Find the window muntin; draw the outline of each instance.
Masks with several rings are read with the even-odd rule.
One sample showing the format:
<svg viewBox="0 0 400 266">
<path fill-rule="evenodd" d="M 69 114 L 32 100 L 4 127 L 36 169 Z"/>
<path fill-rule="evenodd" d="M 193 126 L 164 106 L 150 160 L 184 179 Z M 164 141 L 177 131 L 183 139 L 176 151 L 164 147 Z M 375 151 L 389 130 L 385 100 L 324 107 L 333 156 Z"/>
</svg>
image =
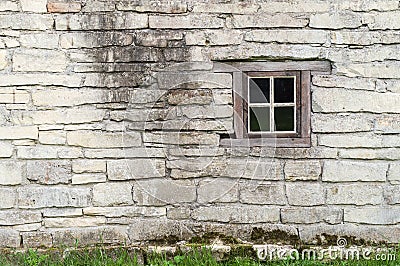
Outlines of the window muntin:
<svg viewBox="0 0 400 266">
<path fill-rule="evenodd" d="M 248 88 L 247 92 L 248 106 L 247 131 L 249 134 L 254 133 L 296 133 L 296 95 L 297 87 L 296 76 L 290 75 L 251 76 L 250 74 L 247 79 L 248 83 L 247 88 Z"/>
</svg>

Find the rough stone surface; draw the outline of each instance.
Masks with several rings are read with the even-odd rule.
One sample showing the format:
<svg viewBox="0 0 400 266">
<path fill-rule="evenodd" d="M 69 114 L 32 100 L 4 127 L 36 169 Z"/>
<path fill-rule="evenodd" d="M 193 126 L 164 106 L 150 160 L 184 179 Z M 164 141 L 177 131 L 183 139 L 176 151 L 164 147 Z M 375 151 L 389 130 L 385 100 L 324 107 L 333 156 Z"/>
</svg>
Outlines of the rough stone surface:
<svg viewBox="0 0 400 266">
<path fill-rule="evenodd" d="M 399 214 L 400 198 L 400 35 L 399 0 L 285 1 L 201 1 L 9 0 L 1 0 L 0 5 L 0 165 L 0 247 L 30 248 L 107 244 L 143 245 L 154 239 L 159 245 L 212 235 L 224 240 L 231 237 L 248 242 L 292 244 L 305 243 L 335 244 L 326 242 L 340 236 L 363 243 L 398 243 L 400 237 Z M 310 76 L 310 147 L 279 147 L 261 145 L 247 146 L 247 137 L 239 141 L 237 118 L 249 119 L 236 109 L 240 101 L 234 90 L 247 82 L 246 76 L 240 79 L 240 71 L 246 73 L 258 71 L 259 66 L 266 76 L 271 72 L 300 73 L 299 84 L 305 84 Z M 308 100 L 298 93 L 295 100 Z M 275 99 L 277 90 L 270 90 Z"/>
</svg>

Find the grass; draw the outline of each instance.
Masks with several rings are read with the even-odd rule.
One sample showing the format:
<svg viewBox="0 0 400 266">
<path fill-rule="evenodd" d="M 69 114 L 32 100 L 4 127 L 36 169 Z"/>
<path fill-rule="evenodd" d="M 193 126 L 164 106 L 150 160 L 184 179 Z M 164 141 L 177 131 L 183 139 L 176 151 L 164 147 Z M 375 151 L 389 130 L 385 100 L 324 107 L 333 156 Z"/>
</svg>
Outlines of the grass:
<svg viewBox="0 0 400 266">
<path fill-rule="evenodd" d="M 0 254 L 0 265 L 20 266 L 59 266 L 63 265 L 74 266 L 82 265 L 99 266 L 137 266 L 141 265 L 158 266 L 258 266 L 262 265 L 279 266 L 322 266 L 326 265 L 337 266 L 342 266 L 346 265 L 353 266 L 368 266 L 381 265 L 396 266 L 400 265 L 400 252 L 397 252 L 396 261 L 382 261 L 364 260 L 358 261 L 354 260 L 342 261 L 337 260 L 324 262 L 318 261 L 296 260 L 285 260 L 270 262 L 261 262 L 253 258 L 240 256 L 228 257 L 227 259 L 218 261 L 210 250 L 192 251 L 175 255 L 148 254 L 143 256 L 141 252 L 122 248 L 112 249 L 97 248 L 92 250 L 62 252 L 58 250 L 48 251 L 44 253 L 35 251 L 31 249 L 25 252 L 14 253 L 10 254 Z"/>
</svg>

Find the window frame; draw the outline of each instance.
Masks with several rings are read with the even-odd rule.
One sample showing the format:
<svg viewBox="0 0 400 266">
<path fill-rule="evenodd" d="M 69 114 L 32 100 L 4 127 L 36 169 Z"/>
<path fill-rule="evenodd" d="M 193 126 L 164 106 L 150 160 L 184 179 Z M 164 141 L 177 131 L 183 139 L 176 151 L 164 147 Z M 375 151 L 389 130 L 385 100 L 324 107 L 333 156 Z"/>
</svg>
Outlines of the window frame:
<svg viewBox="0 0 400 266">
<path fill-rule="evenodd" d="M 305 147 L 306 148 L 311 147 L 311 76 L 316 73 L 321 74 L 331 74 L 331 63 L 328 61 L 296 61 L 276 62 L 256 61 L 246 62 L 242 61 L 240 62 L 226 62 L 214 68 L 214 72 L 227 72 L 232 74 L 233 79 L 234 133 L 228 138 L 221 138 L 220 142 L 221 146 L 265 146 L 289 148 Z M 298 110 L 297 112 L 300 116 L 296 124 L 296 135 L 290 135 L 271 133 L 248 136 L 244 119 L 246 100 L 241 96 L 246 94 L 247 73 L 253 72 L 271 72 L 281 73 L 298 72 L 300 77 L 299 84 L 300 85 L 298 97 L 301 105 L 297 105 Z"/>
</svg>

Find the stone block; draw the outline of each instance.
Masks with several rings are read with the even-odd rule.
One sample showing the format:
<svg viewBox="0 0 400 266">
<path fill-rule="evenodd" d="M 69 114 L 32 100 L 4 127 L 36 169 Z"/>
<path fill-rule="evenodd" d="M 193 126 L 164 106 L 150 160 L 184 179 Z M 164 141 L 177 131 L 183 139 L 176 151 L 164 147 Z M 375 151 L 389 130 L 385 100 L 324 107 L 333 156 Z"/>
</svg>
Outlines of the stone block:
<svg viewBox="0 0 400 266">
<path fill-rule="evenodd" d="M 11 229 L 0 229 L 0 236 L 3 241 L 0 242 L 0 246 L 4 248 L 16 248 L 20 247 L 20 235 L 18 231 Z"/>
<path fill-rule="evenodd" d="M 71 162 L 64 160 L 37 160 L 35 161 L 27 161 L 27 179 L 31 181 L 36 182 L 40 184 L 47 184 L 45 185 L 54 184 L 68 184 L 71 177 Z"/>
<path fill-rule="evenodd" d="M 147 2 L 149 3 L 143 2 L 139 4 L 137 2 L 127 1 L 121 1 L 116 4 L 116 6 L 117 10 L 128 11 L 144 12 L 159 13 L 166 13 L 170 14 L 181 13 L 186 13 L 187 11 L 187 4 L 183 2 L 177 1 L 179 2 L 159 2 L 155 3 Z"/>
<path fill-rule="evenodd" d="M 48 208 L 43 210 L 42 211 L 43 217 L 76 217 L 83 216 L 83 213 L 82 208 Z"/>
<path fill-rule="evenodd" d="M 295 208 L 286 208 L 281 210 L 281 215 L 282 223 L 297 224 L 308 224 L 321 223 L 334 224 L 338 224 L 342 223 L 343 219 L 343 213 L 342 209 L 338 208 L 326 207 L 297 207 Z"/>
<path fill-rule="evenodd" d="M 45 13 L 47 12 L 46 3 L 47 5 L 47 0 L 20 0 L 21 7 L 23 12 L 32 12 L 41 13 Z"/>
<path fill-rule="evenodd" d="M 356 13 L 345 12 L 343 13 L 339 13 L 331 14 L 327 13 L 319 14 L 314 14 L 310 16 L 310 21 L 309 26 L 312 28 L 338 29 L 347 28 L 359 28 L 362 24 L 362 17 Z"/>
<path fill-rule="evenodd" d="M 145 143 L 156 143 L 167 144 L 190 145 L 212 145 L 214 146 L 219 144 L 219 136 L 216 134 L 205 133 L 199 132 L 189 132 L 191 133 L 183 132 L 159 132 L 161 133 L 156 132 L 152 133 L 144 133 L 143 139 Z"/>
<path fill-rule="evenodd" d="M 89 173 L 85 174 L 74 174 L 72 177 L 72 183 L 73 185 L 82 184 L 97 183 L 106 182 L 107 178 L 105 174 L 98 174 L 92 173 Z"/>
<path fill-rule="evenodd" d="M 95 131 L 74 131 L 67 133 L 67 143 L 72 146 L 78 146 L 90 148 L 105 148 L 128 147 L 141 146 L 141 137 L 140 133 L 134 132 L 118 133 L 114 133 Z"/>
<path fill-rule="evenodd" d="M 157 29 L 191 29 L 218 28 L 222 28 L 224 25 L 224 20 L 216 16 L 203 14 L 201 15 L 195 14 L 197 15 L 193 15 L 181 16 L 149 16 L 149 27 Z"/>
<path fill-rule="evenodd" d="M 23 243 L 24 248 L 48 248 L 52 247 L 52 236 L 50 233 L 44 232 L 25 232 L 20 235 L 22 235 Z"/>
<path fill-rule="evenodd" d="M 13 71 L 36 72 L 62 72 L 66 70 L 67 64 L 67 58 L 64 52 L 59 51 L 55 51 L 40 49 L 22 49 L 14 52 L 13 59 Z"/>
<path fill-rule="evenodd" d="M 391 162 L 389 168 L 387 175 L 388 181 L 393 182 L 400 183 L 400 162 Z"/>
<path fill-rule="evenodd" d="M 398 224 L 400 221 L 400 217 L 398 214 L 400 211 L 399 207 L 391 206 L 393 207 L 385 207 L 379 206 L 381 207 L 371 207 L 349 208 L 344 208 L 344 222 L 356 223 L 363 224 L 388 225 Z"/>
<path fill-rule="evenodd" d="M 129 183 L 109 183 L 105 183 L 97 184 L 93 186 L 93 206 L 109 206 L 128 205 L 133 205 L 132 192 L 132 185 Z"/>
<path fill-rule="evenodd" d="M 17 197 L 16 190 L 11 188 L 0 188 L 0 209 L 6 209 L 15 207 Z"/>
<path fill-rule="evenodd" d="M 5 0 L 0 3 L 0 11 L 19 11 L 18 4 L 16 2 L 8 0 Z"/>
<path fill-rule="evenodd" d="M 22 139 L 38 139 L 38 128 L 35 126 L 5 126 L 0 128 L 0 139 L 9 139 L 13 140 Z"/>
<path fill-rule="evenodd" d="M 285 164 L 284 170 L 285 176 L 285 180 L 291 181 L 302 180 L 318 180 L 320 175 L 321 175 L 321 164 L 319 161 L 305 160 L 298 160 L 294 161 L 287 161 Z"/>
<path fill-rule="evenodd" d="M 49 2 L 47 5 L 47 11 L 50 13 L 76 13 L 81 11 L 81 3 L 77 2 L 67 2 L 69 3 L 63 2 Z"/>
<path fill-rule="evenodd" d="M 272 1 L 260 4 L 261 9 L 260 10 L 261 12 L 270 13 L 315 13 L 313 12 L 319 13 L 326 12 L 330 11 L 331 3 L 324 1 L 319 1 L 311 0 L 313 1 L 306 0 L 302 1 L 292 1 L 288 2 L 276 1 Z"/>
<path fill-rule="evenodd" d="M 384 197 L 387 204 L 391 205 L 400 204 L 400 186 L 398 185 L 394 185 L 396 186 L 389 186 L 385 187 L 384 192 Z"/>
<path fill-rule="evenodd" d="M 60 207 L 85 207 L 89 205 L 91 201 L 91 192 L 90 188 L 54 187 L 26 186 L 22 186 L 17 189 L 18 195 L 18 207 L 23 209 L 30 208 Z"/>
<path fill-rule="evenodd" d="M 105 173 L 107 168 L 106 165 L 106 161 L 102 160 L 74 160 L 72 163 L 72 171 L 75 173 Z"/>
<path fill-rule="evenodd" d="M 310 183 L 296 182 L 294 183 L 286 184 L 286 192 L 288 200 L 289 205 L 298 206 L 314 206 L 321 205 L 325 204 L 325 190 L 323 186 L 319 183 Z"/>
<path fill-rule="evenodd" d="M 238 181 L 234 179 L 222 178 L 214 178 L 200 181 L 197 190 L 197 202 L 202 203 L 200 204 L 215 202 L 238 202 L 239 197 Z"/>
<path fill-rule="evenodd" d="M 399 134 L 400 132 L 400 119 L 398 115 L 388 114 L 383 114 L 376 118 L 375 123 L 375 130 L 379 132 L 381 132 L 385 134 Z"/>
<path fill-rule="evenodd" d="M 382 186 L 378 185 L 360 184 L 340 184 L 342 185 L 337 185 L 327 188 L 327 194 L 326 203 L 331 204 L 358 205 L 379 205 L 384 202 L 383 195 L 383 191 Z"/>
<path fill-rule="evenodd" d="M 248 41 L 253 42 L 270 43 L 274 42 L 281 43 L 298 43 L 302 44 L 307 43 L 313 43 L 322 44 L 327 41 L 329 36 L 327 32 L 322 30 L 253 30 L 245 35 L 245 40 Z"/>
<path fill-rule="evenodd" d="M 97 47 L 118 46 L 127 46 L 133 44 L 133 36 L 129 34 L 122 33 L 116 32 L 103 32 L 101 33 L 68 33 L 60 35 L 60 46 L 65 49 L 78 48 L 93 48 Z"/>
<path fill-rule="evenodd" d="M 22 34 L 20 37 L 20 41 L 21 47 L 30 48 L 52 49 L 56 49 L 58 48 L 59 40 L 59 36 L 58 34 L 46 33 L 32 33 L 30 34 Z"/>
<path fill-rule="evenodd" d="M 255 182 L 250 183 L 246 183 L 240 184 L 240 202 L 248 204 L 282 205 L 286 205 L 286 200 L 284 188 L 283 184 L 266 184 Z"/>
<path fill-rule="evenodd" d="M 64 145 L 66 142 L 66 132 L 62 131 L 40 131 L 39 136 L 39 143 L 44 144 L 57 144 Z"/>
<path fill-rule="evenodd" d="M 231 22 L 234 28 L 266 28 L 264 27 L 273 28 L 278 28 L 283 27 L 290 28 L 294 27 L 295 28 L 301 28 L 307 25 L 308 20 L 304 18 L 299 18 L 286 14 L 272 15 L 268 15 L 265 14 L 261 15 L 233 15 Z"/>
<path fill-rule="evenodd" d="M 191 217 L 195 220 L 199 221 L 218 222 L 241 223 L 255 223 L 278 222 L 280 219 L 280 213 L 278 208 L 273 208 L 265 206 L 245 206 L 222 206 L 200 207 L 192 211 Z"/>
<path fill-rule="evenodd" d="M 13 152 L 13 147 L 10 143 L 6 142 L 0 142 L 0 158 L 8 158 L 12 156 Z"/>
<path fill-rule="evenodd" d="M 130 206 L 128 207 L 92 207 L 84 208 L 83 211 L 84 214 L 90 216 L 95 216 L 116 217 L 155 217 L 166 216 L 166 207 L 136 207 Z"/>
<path fill-rule="evenodd" d="M 44 221 L 44 226 L 47 228 L 63 228 L 68 227 L 72 228 L 77 227 L 95 227 L 103 225 L 107 222 L 105 217 L 69 217 L 67 218 L 45 218 Z"/>
<path fill-rule="evenodd" d="M 190 31 L 185 34 L 185 41 L 186 45 L 203 45 L 201 46 L 210 45 L 235 45 L 240 44 L 243 40 L 243 33 L 238 30 L 206 30 L 204 31 Z"/>
<path fill-rule="evenodd" d="M 148 180 L 140 180 L 136 182 L 133 188 L 133 196 L 134 200 L 138 205 L 151 206 L 162 206 L 170 204 L 192 203 L 196 201 L 196 186 L 195 186 L 189 182 L 181 182 L 177 180 L 159 179 L 152 179 Z"/>
<path fill-rule="evenodd" d="M 124 159 L 126 160 L 110 161 L 107 162 L 107 171 L 109 180 L 124 180 L 137 179 L 157 177 L 164 177 L 166 173 L 165 165 L 165 161 L 160 159 Z"/>
<path fill-rule="evenodd" d="M 3 160 L 0 164 L 0 184 L 3 185 L 17 185 L 22 183 L 23 181 L 25 171 L 24 168 L 24 164 L 23 162 L 11 161 L 5 161 Z"/>
<path fill-rule="evenodd" d="M 388 163 L 380 162 L 373 162 L 351 161 L 325 161 L 323 171 L 322 177 L 322 181 L 327 182 L 354 182 L 358 181 L 373 182 L 386 182 L 386 173 L 388 169 Z"/>
<path fill-rule="evenodd" d="M 0 211 L 0 225 L 5 226 L 16 225 L 20 225 L 24 224 L 41 222 L 42 220 L 42 216 L 40 211 L 36 211 L 16 210 L 7 210 L 5 211 Z"/>
<path fill-rule="evenodd" d="M 372 131 L 374 127 L 374 119 L 372 116 L 365 114 L 329 114 L 314 113 L 312 116 L 312 131 L 318 133 L 338 133 L 357 132 L 361 132 Z"/>
<path fill-rule="evenodd" d="M 37 14 L 17 13 L 19 14 L 14 14 L 0 15 L 0 29 L 10 28 L 14 30 L 38 30 L 40 31 L 49 30 L 53 28 L 54 21 L 51 15 L 41 14 Z"/>
<path fill-rule="evenodd" d="M 398 19 L 400 13 L 397 9 L 396 11 L 386 12 L 378 12 L 364 15 L 364 23 L 367 24 L 369 29 L 374 30 L 396 29 L 400 29 L 400 23 Z"/>
<path fill-rule="evenodd" d="M 347 134 L 326 134 L 318 136 L 318 144 L 322 146 L 332 147 L 349 148 L 375 148 L 384 147 L 382 137 L 379 135 L 369 133 L 365 134 L 364 133 L 356 134 L 349 133 Z"/>
<path fill-rule="evenodd" d="M 359 77 L 376 78 L 385 79 L 385 78 L 389 79 L 391 78 L 396 79 L 400 78 L 400 74 L 396 70 L 400 67 L 400 63 L 396 61 L 392 62 L 386 62 L 360 63 L 346 64 L 348 63 L 342 64 L 337 64 L 337 73 L 350 77 Z M 387 94 L 385 95 L 381 95 L 381 97 L 388 96 Z"/>
<path fill-rule="evenodd" d="M 95 103 L 101 103 L 104 98 L 104 92 L 100 90 L 90 89 L 81 89 L 77 90 L 67 89 L 59 89 L 49 90 L 45 89 L 43 90 L 37 90 L 32 93 L 32 97 L 33 103 L 37 106 L 63 106 L 70 107 L 75 105 L 79 105 Z M 54 115 L 58 112 L 53 111 Z M 79 110 L 74 110 L 77 111 L 79 114 Z"/>
</svg>

